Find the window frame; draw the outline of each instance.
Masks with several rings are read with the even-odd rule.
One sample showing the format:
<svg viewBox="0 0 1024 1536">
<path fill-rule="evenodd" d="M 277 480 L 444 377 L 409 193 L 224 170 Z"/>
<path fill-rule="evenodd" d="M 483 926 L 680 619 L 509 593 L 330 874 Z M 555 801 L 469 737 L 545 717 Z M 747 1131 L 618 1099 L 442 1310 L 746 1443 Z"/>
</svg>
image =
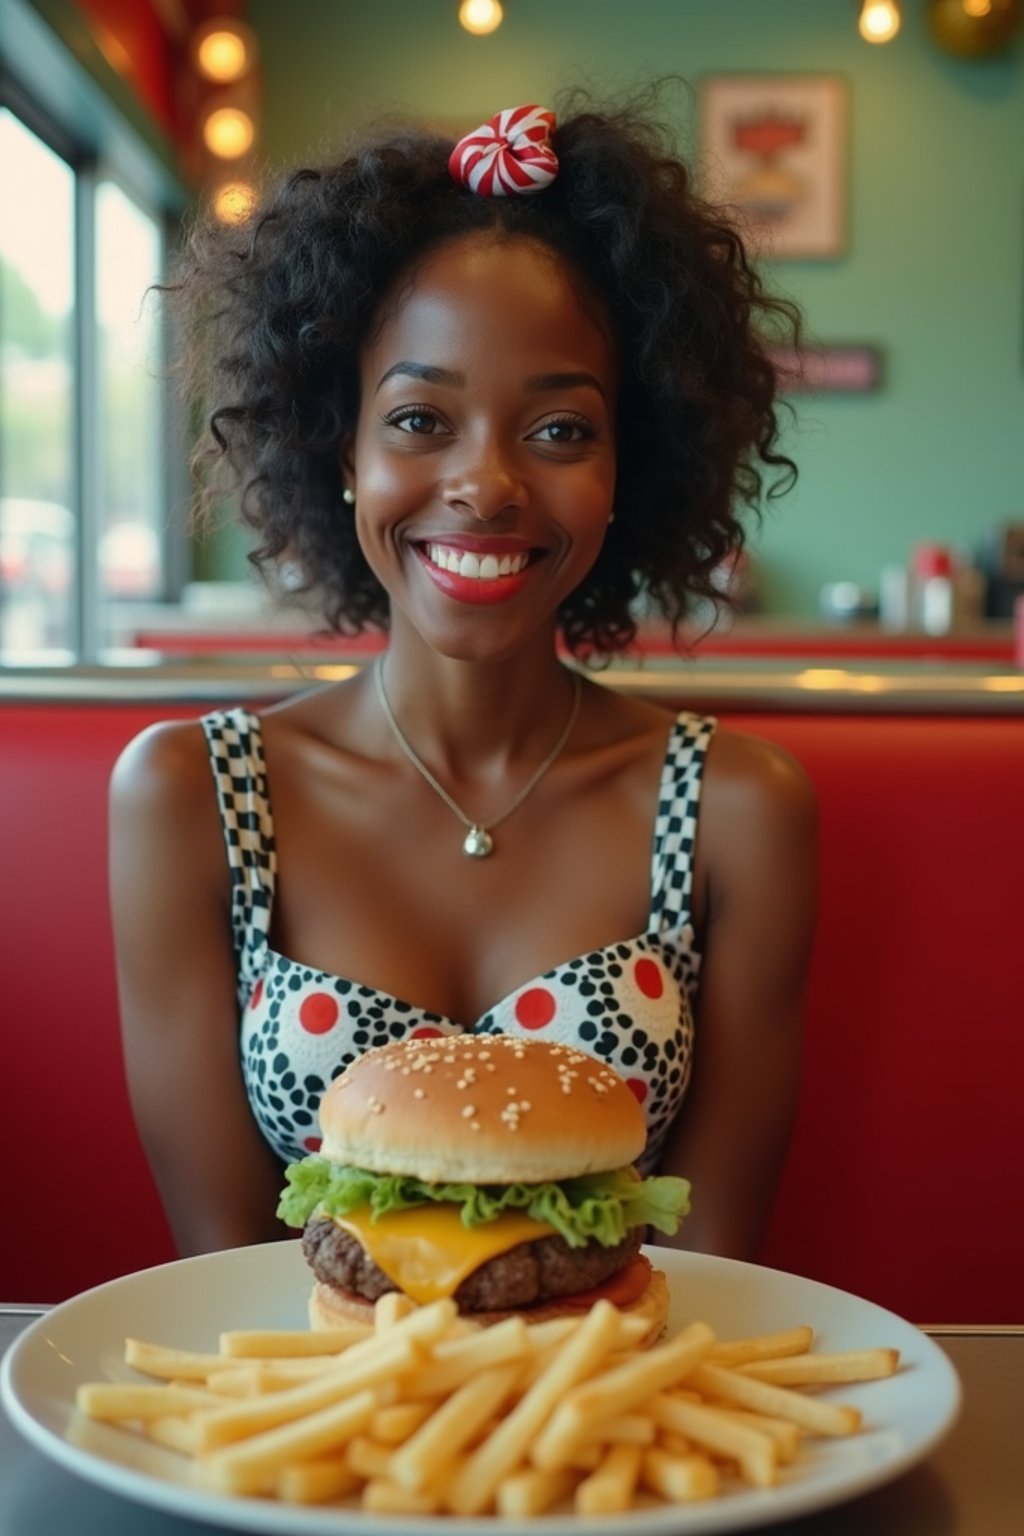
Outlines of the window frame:
<svg viewBox="0 0 1024 1536">
<path fill-rule="evenodd" d="M 101 530 L 98 341 L 96 294 L 96 191 L 102 181 L 111 181 L 155 223 L 159 232 L 164 273 L 174 254 L 187 194 L 171 168 L 171 152 L 142 136 L 137 125 L 125 120 L 83 68 L 21 0 L 0 0 L 0 102 L 69 167 L 75 180 L 73 225 L 75 297 L 72 351 L 71 441 L 72 485 L 69 505 L 75 525 L 74 578 L 70 617 L 71 637 L 69 665 L 101 665 L 110 653 L 103 620 L 113 608 L 101 591 L 98 551 Z M 162 586 L 152 601 L 175 601 L 191 574 L 191 549 L 185 530 L 174 528 L 172 512 L 187 505 L 186 420 L 168 373 L 168 320 L 161 314 L 160 459 L 157 475 Z"/>
</svg>

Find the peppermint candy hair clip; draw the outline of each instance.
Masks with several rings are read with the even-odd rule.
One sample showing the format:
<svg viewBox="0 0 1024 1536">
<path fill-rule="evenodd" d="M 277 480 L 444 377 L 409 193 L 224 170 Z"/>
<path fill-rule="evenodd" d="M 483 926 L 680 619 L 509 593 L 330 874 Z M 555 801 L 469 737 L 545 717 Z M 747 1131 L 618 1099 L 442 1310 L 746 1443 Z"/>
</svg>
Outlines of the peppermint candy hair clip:
<svg viewBox="0 0 1024 1536">
<path fill-rule="evenodd" d="M 524 105 L 502 111 L 457 143 L 449 159 L 448 166 L 451 177 L 482 197 L 528 195 L 542 191 L 554 181 L 558 171 L 558 160 L 550 144 L 550 137 L 556 126 L 554 113 L 535 105 Z"/>
</svg>

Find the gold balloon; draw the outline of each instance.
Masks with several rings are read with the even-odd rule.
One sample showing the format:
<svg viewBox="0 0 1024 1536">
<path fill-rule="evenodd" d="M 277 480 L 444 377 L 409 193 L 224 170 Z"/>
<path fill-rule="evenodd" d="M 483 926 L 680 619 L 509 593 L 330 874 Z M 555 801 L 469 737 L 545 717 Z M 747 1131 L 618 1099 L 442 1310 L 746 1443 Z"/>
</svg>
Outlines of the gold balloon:
<svg viewBox="0 0 1024 1536">
<path fill-rule="evenodd" d="M 934 40 L 946 51 L 963 58 L 983 57 L 997 52 L 1010 43 L 1021 19 L 1021 0 L 988 0 L 987 6 L 984 0 L 930 0 L 928 11 L 928 25 Z"/>
</svg>

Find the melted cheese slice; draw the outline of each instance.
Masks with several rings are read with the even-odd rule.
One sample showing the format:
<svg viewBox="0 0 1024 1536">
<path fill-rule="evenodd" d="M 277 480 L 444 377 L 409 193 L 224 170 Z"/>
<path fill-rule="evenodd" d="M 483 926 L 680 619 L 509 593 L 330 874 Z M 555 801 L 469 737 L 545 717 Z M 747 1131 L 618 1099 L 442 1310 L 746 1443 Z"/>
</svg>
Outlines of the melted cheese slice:
<svg viewBox="0 0 1024 1536">
<path fill-rule="evenodd" d="M 470 1229 L 462 1225 L 460 1208 L 453 1205 L 431 1205 L 393 1212 L 371 1221 L 369 1207 L 332 1219 L 360 1242 L 375 1264 L 404 1292 L 421 1306 L 454 1293 L 463 1280 L 486 1262 L 519 1245 L 552 1234 L 553 1227 L 518 1211 L 502 1212 L 495 1220 Z"/>
</svg>

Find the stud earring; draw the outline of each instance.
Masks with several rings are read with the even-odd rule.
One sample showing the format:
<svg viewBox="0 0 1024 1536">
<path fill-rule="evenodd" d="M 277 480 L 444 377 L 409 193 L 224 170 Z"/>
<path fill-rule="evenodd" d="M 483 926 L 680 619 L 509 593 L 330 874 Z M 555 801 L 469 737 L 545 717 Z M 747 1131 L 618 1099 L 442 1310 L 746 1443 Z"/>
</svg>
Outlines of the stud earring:
<svg viewBox="0 0 1024 1536">
<path fill-rule="evenodd" d="M 342 498 L 345 503 L 350 506 L 354 506 L 355 502 L 355 493 L 351 488 L 346 486 L 342 492 Z"/>
<path fill-rule="evenodd" d="M 616 514 L 613 510 L 609 515 L 607 520 L 609 525 L 615 521 Z"/>
</svg>

